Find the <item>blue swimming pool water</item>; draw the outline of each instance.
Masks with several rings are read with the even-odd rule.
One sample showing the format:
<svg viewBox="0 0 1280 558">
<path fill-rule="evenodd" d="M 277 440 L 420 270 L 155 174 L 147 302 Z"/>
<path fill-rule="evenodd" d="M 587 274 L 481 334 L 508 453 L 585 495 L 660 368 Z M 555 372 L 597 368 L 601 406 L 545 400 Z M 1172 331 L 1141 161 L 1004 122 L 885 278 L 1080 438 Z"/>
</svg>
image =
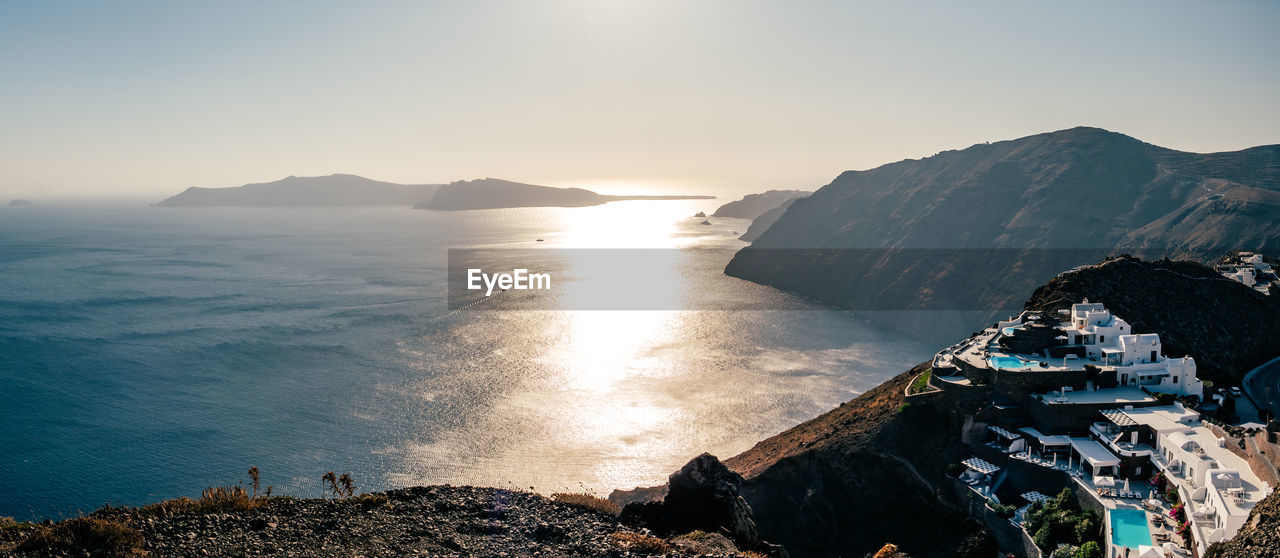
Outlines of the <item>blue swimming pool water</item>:
<svg viewBox="0 0 1280 558">
<path fill-rule="evenodd" d="M 1006 327 L 1002 329 L 1003 334 L 1007 336 L 1012 336 L 1013 334 L 1014 327 L 1010 326 L 1012 327 Z"/>
<path fill-rule="evenodd" d="M 1026 368 L 1034 366 L 1035 364 L 1031 362 L 1026 362 L 1022 361 L 1016 357 L 1004 356 L 996 356 L 989 359 L 991 366 L 1000 369 L 1015 369 Z"/>
<path fill-rule="evenodd" d="M 1110 516 L 1112 545 L 1117 547 L 1122 546 L 1135 549 L 1142 545 L 1152 545 L 1152 541 L 1147 523 L 1146 511 L 1132 509 L 1113 509 L 1108 512 Z"/>
</svg>

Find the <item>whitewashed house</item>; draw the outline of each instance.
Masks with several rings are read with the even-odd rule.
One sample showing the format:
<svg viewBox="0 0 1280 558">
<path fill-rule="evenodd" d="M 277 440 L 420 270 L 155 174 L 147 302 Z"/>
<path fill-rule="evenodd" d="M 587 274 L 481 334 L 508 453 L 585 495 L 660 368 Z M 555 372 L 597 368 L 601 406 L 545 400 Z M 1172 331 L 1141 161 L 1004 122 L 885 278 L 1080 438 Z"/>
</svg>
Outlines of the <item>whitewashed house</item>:
<svg viewBox="0 0 1280 558">
<path fill-rule="evenodd" d="M 1126 321 L 1114 315 L 1100 303 L 1089 303 L 1086 298 L 1082 303 L 1073 304 L 1067 321 L 1060 326 L 1068 345 L 1078 345 L 1084 349 L 1086 359 L 1097 362 L 1100 366 L 1115 368 L 1119 386 L 1145 388 L 1149 391 L 1203 397 L 1203 383 L 1196 376 L 1196 367 L 1193 357 L 1170 358 L 1163 355 L 1162 346 L 1158 333 L 1134 334 Z"/>
</svg>

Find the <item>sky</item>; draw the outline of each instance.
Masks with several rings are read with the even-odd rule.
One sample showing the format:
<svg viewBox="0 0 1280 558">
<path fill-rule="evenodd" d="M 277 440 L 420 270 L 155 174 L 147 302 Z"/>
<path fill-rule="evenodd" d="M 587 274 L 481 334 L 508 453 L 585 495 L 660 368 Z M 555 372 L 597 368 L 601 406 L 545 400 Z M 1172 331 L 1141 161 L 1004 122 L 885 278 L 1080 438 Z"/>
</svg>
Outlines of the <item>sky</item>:
<svg viewBox="0 0 1280 558">
<path fill-rule="evenodd" d="M 0 198 L 125 197 L 161 199 L 191 186 L 216 187 L 338 172 L 403 183 L 439 183 L 485 177 L 611 192 L 673 192 L 733 195 L 773 188 L 817 189 L 840 173 L 967 146 L 1082 125 L 1099 126 L 1166 147 L 1199 152 L 1227 151 L 1280 141 L 1280 2 L 883 2 L 670 0 L 354 1 L 207 2 L 0 0 Z"/>
</svg>

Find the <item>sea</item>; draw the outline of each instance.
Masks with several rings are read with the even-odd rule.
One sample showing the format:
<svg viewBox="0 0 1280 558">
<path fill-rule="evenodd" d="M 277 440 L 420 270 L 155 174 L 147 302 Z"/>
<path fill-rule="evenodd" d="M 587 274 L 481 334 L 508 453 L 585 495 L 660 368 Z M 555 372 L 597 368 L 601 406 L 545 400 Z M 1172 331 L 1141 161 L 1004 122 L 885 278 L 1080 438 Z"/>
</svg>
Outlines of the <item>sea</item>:
<svg viewBox="0 0 1280 558">
<path fill-rule="evenodd" d="M 722 274 L 747 220 L 692 217 L 715 206 L 706 200 L 620 202 L 586 208 L 533 208 L 448 212 L 393 208 L 192 208 L 58 204 L 0 208 L 0 516 L 35 519 L 68 517 L 106 505 L 137 505 L 180 496 L 197 497 L 205 487 L 249 482 L 245 472 L 255 466 L 276 495 L 323 496 L 325 472 L 350 473 L 360 491 L 443 483 L 506 487 L 543 493 L 590 492 L 655 485 L 702 451 L 728 458 L 766 438 L 832 408 L 930 356 L 935 347 L 876 327 L 868 319 Z M 645 289 L 660 288 L 672 297 L 670 307 L 559 309 L 518 304 L 514 291 L 462 308 L 449 306 L 448 267 L 450 249 L 542 249 L 659 249 L 680 252 Z M 687 303 L 709 297 L 728 303 L 710 309 Z M 625 284 L 615 296 L 631 297 Z"/>
</svg>

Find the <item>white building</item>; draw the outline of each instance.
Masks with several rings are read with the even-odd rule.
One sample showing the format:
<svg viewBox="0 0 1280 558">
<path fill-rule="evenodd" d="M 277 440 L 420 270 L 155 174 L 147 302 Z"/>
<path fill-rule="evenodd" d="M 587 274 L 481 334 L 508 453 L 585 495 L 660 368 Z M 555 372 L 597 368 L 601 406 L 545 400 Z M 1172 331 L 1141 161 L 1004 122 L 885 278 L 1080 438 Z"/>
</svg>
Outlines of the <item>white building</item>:
<svg viewBox="0 0 1280 558">
<path fill-rule="evenodd" d="M 1086 298 L 1082 303 L 1072 305 L 1067 321 L 1060 326 L 1068 346 L 1081 346 L 1087 359 L 1097 361 L 1099 365 L 1114 368 L 1119 385 L 1144 388 L 1150 391 L 1202 397 L 1204 384 L 1197 379 L 1195 362 L 1192 357 L 1171 358 L 1163 355 L 1159 334 L 1132 334 L 1129 323 L 1115 316 L 1100 303 L 1089 303 Z"/>
<path fill-rule="evenodd" d="M 1272 265 L 1264 262 L 1262 254 L 1247 252 L 1241 252 L 1228 260 L 1224 263 L 1217 266 L 1218 271 L 1226 278 L 1236 281 L 1268 295 L 1271 285 L 1276 283 L 1278 279 Z"/>
<path fill-rule="evenodd" d="M 1200 423 L 1198 414 L 1179 405 L 1126 409 L 1122 413 L 1134 422 L 1148 428 L 1156 445 L 1151 456 L 1153 462 L 1177 488 L 1191 524 L 1192 540 L 1201 556 L 1210 544 L 1232 538 L 1246 522 L 1250 511 L 1273 490 L 1254 473 L 1246 460 L 1227 449 L 1225 440 L 1218 438 L 1210 428 Z"/>
</svg>

